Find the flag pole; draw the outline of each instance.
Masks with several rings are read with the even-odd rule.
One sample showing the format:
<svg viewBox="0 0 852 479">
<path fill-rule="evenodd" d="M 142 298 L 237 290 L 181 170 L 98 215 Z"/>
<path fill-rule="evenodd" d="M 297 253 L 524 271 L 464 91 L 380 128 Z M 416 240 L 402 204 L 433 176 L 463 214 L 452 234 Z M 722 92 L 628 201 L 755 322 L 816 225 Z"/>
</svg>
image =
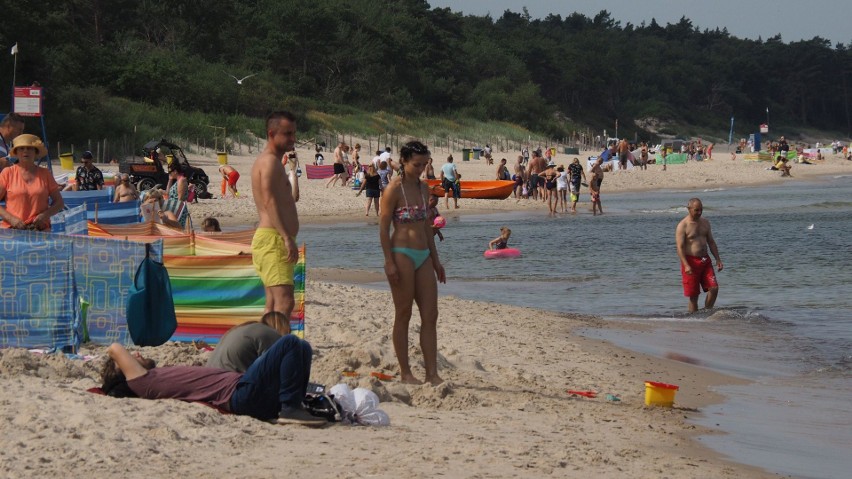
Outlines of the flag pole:
<svg viewBox="0 0 852 479">
<path fill-rule="evenodd" d="M 16 70 L 17 62 L 18 46 L 17 41 L 12 48 L 12 52 L 14 59 L 12 89 L 11 93 L 12 97 L 12 103 L 10 111 L 14 111 L 14 91 L 16 84 Z"/>
</svg>

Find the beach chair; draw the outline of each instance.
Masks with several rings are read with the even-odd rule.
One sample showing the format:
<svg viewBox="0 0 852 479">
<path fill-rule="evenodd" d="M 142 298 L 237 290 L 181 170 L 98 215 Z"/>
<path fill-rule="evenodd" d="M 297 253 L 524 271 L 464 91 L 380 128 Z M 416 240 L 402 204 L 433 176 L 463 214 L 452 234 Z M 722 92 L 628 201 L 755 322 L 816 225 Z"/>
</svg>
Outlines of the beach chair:
<svg viewBox="0 0 852 479">
<path fill-rule="evenodd" d="M 162 209 L 164 211 L 171 211 L 175 216 L 183 228 L 187 229 L 187 224 L 191 227 L 191 220 L 189 211 L 186 202 L 172 198 L 168 198 L 164 203 Z"/>
</svg>

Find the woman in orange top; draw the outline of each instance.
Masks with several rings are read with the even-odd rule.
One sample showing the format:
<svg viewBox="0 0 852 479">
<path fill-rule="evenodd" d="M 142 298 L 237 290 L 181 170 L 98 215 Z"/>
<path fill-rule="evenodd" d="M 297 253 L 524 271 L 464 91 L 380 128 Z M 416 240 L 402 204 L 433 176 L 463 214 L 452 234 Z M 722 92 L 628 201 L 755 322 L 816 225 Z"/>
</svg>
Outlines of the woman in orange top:
<svg viewBox="0 0 852 479">
<path fill-rule="evenodd" d="M 58 185 L 48 169 L 39 167 L 35 163 L 36 159 L 46 156 L 47 151 L 42 141 L 34 135 L 24 134 L 16 137 L 9 155 L 18 158 L 18 164 L 0 171 L 0 200 L 6 200 L 6 207 L 0 206 L 1 228 L 34 229 L 44 231 L 50 231 L 50 218 L 64 208 L 64 202 Z M 48 199 L 52 200 L 53 204 L 49 205 Z"/>
</svg>

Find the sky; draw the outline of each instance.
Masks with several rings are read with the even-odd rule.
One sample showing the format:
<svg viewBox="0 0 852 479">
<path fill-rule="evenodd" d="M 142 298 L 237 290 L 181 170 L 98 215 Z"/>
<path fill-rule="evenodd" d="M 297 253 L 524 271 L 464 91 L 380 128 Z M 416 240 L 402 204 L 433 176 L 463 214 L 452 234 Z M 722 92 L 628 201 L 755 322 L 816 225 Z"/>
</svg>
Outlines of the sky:
<svg viewBox="0 0 852 479">
<path fill-rule="evenodd" d="M 550 13 L 566 16 L 576 12 L 592 18 L 602 10 L 607 10 L 613 19 L 619 22 L 622 27 L 629 22 L 637 26 L 654 18 L 662 27 L 669 23 L 676 23 L 685 15 L 693 24 L 702 30 L 726 27 L 731 35 L 742 38 L 756 39 L 760 37 L 764 40 L 780 33 L 784 43 L 811 39 L 816 36 L 830 40 L 833 48 L 837 43 L 852 45 L 852 0 L 578 0 L 428 0 L 432 7 L 449 7 L 453 10 L 472 15 L 484 15 L 489 13 L 496 21 L 506 9 L 520 13 L 525 5 L 533 18 L 544 18 Z"/>
</svg>

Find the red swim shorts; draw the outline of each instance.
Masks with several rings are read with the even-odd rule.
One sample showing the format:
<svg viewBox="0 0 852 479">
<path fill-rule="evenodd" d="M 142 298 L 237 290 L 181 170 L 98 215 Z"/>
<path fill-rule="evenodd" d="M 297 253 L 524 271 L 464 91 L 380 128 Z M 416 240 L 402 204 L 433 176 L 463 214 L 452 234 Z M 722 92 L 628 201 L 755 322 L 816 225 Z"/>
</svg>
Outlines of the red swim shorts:
<svg viewBox="0 0 852 479">
<path fill-rule="evenodd" d="M 682 262 L 681 266 L 682 280 L 685 297 L 697 297 L 700 293 L 699 285 L 705 292 L 712 288 L 718 287 L 717 281 L 710 256 L 701 257 L 691 256 L 686 255 L 686 259 L 692 270 L 692 274 L 686 274 Z"/>
<path fill-rule="evenodd" d="M 234 170 L 229 173 L 228 178 L 228 182 L 230 186 L 235 187 L 237 182 L 240 178 L 240 174 L 235 170 Z"/>
</svg>

